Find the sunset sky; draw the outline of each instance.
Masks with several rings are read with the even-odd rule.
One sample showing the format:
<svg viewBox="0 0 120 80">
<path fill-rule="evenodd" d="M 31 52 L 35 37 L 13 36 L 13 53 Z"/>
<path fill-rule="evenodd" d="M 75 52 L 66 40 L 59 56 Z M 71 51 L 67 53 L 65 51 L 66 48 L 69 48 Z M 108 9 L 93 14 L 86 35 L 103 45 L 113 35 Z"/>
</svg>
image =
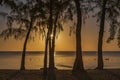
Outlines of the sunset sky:
<svg viewBox="0 0 120 80">
<path fill-rule="evenodd" d="M 96 23 L 95 19 L 93 18 L 88 18 L 90 19 L 86 20 L 86 24 L 83 24 L 82 33 L 82 50 L 85 51 L 97 51 L 97 43 L 98 37 L 99 27 L 99 23 Z M 60 34 L 57 40 L 56 41 L 56 51 L 75 51 L 75 34 L 71 34 L 73 35 L 69 36 L 69 31 L 70 30 L 69 27 L 71 24 L 69 23 L 64 25 L 64 31 L 60 33 Z M 25 40 L 18 40 L 18 41 L 11 38 L 12 39 L 9 39 L 5 41 L 1 39 L 0 42 L 0 51 L 21 51 L 23 47 L 23 41 Z M 42 38 L 38 36 L 36 36 L 35 41 L 32 41 L 28 43 L 27 47 L 27 51 L 44 51 L 44 45 L 45 43 L 43 39 L 42 41 Z M 108 44 L 107 42 L 106 44 L 107 37 L 108 39 L 109 32 L 109 28 L 106 24 L 105 26 L 106 26 L 104 39 L 103 48 L 104 51 L 119 51 L 120 49 L 117 45 L 117 40 L 115 40 Z M 6 28 L 5 19 L 2 17 L 0 17 L 0 32 Z M 1 8 L 0 7 L 0 11 L 6 11 Z"/>
</svg>

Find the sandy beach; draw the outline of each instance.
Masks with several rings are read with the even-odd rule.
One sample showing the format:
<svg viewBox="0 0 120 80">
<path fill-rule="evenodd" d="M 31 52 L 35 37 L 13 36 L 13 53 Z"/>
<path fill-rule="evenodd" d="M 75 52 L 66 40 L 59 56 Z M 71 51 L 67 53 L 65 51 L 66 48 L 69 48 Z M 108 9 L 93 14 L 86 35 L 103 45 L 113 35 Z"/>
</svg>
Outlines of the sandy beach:
<svg viewBox="0 0 120 80">
<path fill-rule="evenodd" d="M 57 80 L 120 80 L 120 69 L 107 69 L 103 70 L 87 70 L 84 72 L 82 72 L 76 75 L 72 75 L 71 70 L 56 70 L 56 72 Z M 0 80 L 42 80 L 42 70 L 28 70 L 20 72 L 19 70 L 0 70 Z"/>
</svg>

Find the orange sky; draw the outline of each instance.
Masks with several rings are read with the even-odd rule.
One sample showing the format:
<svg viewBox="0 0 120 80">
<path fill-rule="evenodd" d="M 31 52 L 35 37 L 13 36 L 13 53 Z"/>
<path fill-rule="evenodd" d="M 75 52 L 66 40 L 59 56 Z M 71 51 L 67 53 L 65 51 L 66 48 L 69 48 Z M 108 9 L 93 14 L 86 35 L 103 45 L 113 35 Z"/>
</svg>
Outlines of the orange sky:
<svg viewBox="0 0 120 80">
<path fill-rule="evenodd" d="M 97 51 L 97 46 L 98 32 L 99 26 L 98 28 L 97 24 L 93 18 L 91 18 L 85 22 L 87 23 L 83 25 L 82 32 L 82 50 L 85 51 Z M 56 41 L 56 51 L 75 51 L 75 37 L 74 35 L 76 34 L 72 34 L 72 36 L 69 36 L 69 26 L 70 24 L 71 26 L 70 22 L 69 25 L 67 25 L 64 26 L 64 31 L 60 33 L 60 34 L 57 40 Z M 21 51 L 23 47 L 23 41 L 19 40 L 17 41 L 13 39 L 11 39 L 4 41 L 5 40 L 0 40 L 0 51 Z M 39 39 L 37 35 L 34 42 L 32 41 L 28 43 L 27 48 L 28 51 L 44 51 L 44 42 L 45 44 L 44 39 L 43 41 L 40 37 Z M 117 42 L 116 40 L 115 40 L 108 44 L 107 42 L 106 44 L 106 41 L 108 37 L 108 31 L 107 27 L 108 28 L 106 24 L 106 26 L 104 40 L 103 46 L 103 50 L 106 51 L 119 51 L 120 49 L 119 47 L 118 49 Z M 6 27 L 2 27 L 5 25 L 0 25 L 1 28 L 5 28 Z M 0 22 L 1 23 L 4 21 Z"/>
</svg>

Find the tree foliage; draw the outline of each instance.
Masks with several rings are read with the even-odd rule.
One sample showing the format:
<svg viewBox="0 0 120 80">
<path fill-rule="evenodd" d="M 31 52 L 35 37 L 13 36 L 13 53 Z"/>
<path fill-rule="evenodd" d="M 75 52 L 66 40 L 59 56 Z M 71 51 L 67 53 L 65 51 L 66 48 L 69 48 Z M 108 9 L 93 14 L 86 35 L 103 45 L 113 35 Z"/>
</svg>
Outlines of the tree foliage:
<svg viewBox="0 0 120 80">
<path fill-rule="evenodd" d="M 30 40 L 32 38 L 34 38 L 35 34 L 34 36 L 32 35 L 39 31 L 41 33 L 43 33 L 42 29 L 41 31 L 41 26 L 45 24 L 42 23 L 44 23 L 43 21 L 45 18 L 45 14 L 44 16 L 45 12 L 41 7 L 43 7 L 43 6 L 42 2 L 36 2 L 36 0 L 29 0 L 25 3 L 20 1 L 18 3 L 17 1 L 16 7 L 13 8 L 15 9 L 11 9 L 10 14 L 9 12 L 6 16 L 7 20 L 7 24 L 8 28 L 4 30 L 3 31 L 1 34 L 1 38 L 2 36 L 5 40 L 6 39 L 13 36 L 15 39 L 21 39 L 25 37 L 26 35 L 26 33 L 29 27 L 31 20 L 31 18 L 34 18 L 34 24 L 32 28 L 32 32 L 34 33 L 30 36 Z M 39 23 L 41 22 L 42 24 Z"/>
</svg>

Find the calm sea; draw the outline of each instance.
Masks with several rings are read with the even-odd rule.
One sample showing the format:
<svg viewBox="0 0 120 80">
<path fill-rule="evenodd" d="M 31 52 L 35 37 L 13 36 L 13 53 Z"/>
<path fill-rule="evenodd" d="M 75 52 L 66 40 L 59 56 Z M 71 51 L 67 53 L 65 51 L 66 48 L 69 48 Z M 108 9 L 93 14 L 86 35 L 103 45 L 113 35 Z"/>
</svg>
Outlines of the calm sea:
<svg viewBox="0 0 120 80">
<path fill-rule="evenodd" d="M 18 69 L 20 68 L 21 56 L 21 52 L 0 52 L 0 69 Z M 75 52 L 70 52 L 66 51 L 68 52 L 61 51 L 63 52 L 58 51 L 60 52 L 55 52 L 55 64 L 58 69 L 71 69 L 73 65 L 75 57 Z M 26 69 L 39 69 L 43 67 L 43 60 L 44 56 L 43 53 L 45 52 L 27 52 L 25 63 Z M 104 67 L 107 68 L 120 68 L 120 52 L 104 52 Z M 83 52 L 83 57 L 84 67 L 87 69 L 94 69 L 97 65 L 97 53 L 95 52 Z"/>
</svg>

